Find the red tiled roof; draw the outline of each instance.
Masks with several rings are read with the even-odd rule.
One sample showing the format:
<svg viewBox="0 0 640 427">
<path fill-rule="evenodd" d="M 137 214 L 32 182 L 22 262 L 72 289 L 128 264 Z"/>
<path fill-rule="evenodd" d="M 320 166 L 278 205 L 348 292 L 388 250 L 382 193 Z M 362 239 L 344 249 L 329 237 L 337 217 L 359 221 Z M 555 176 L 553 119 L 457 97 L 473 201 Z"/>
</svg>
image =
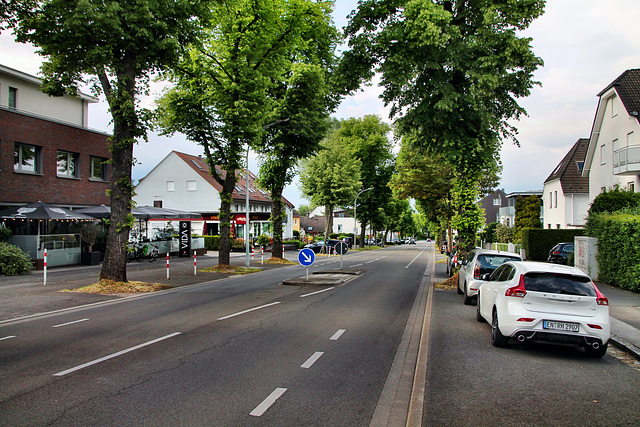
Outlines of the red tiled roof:
<svg viewBox="0 0 640 427">
<path fill-rule="evenodd" d="M 213 177 L 209 172 L 209 167 L 204 158 L 183 153 L 174 150 L 173 152 L 177 155 L 207 182 L 218 191 L 221 191 L 222 187 Z M 273 203 L 267 192 L 257 187 L 255 182 L 258 177 L 249 170 L 249 198 L 251 202 Z M 232 194 L 233 199 L 239 201 L 244 201 L 246 197 L 246 170 L 236 171 L 237 178 L 236 187 Z M 293 205 L 286 198 L 282 197 L 282 202 L 293 209 Z M 222 178 L 227 174 L 218 166 L 215 167 Z"/>
</svg>

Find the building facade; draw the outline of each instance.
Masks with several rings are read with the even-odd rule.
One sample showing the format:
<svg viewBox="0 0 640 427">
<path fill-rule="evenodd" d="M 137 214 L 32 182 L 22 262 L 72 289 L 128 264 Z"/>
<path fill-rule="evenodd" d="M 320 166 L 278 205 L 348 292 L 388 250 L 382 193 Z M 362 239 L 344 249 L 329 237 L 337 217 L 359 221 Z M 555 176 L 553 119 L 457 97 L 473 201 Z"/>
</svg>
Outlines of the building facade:
<svg viewBox="0 0 640 427">
<path fill-rule="evenodd" d="M 636 191 L 640 185 L 640 125 L 639 121 L 640 111 L 640 69 L 630 69 L 623 73 L 597 95 L 599 99 L 590 137 L 582 175 L 589 178 L 589 201 L 592 202 L 604 189 L 608 189 L 618 186 L 622 189 Z"/>
<path fill-rule="evenodd" d="M 191 222 L 193 232 L 205 235 L 220 235 L 220 214 L 221 202 L 219 192 L 222 186 L 210 175 L 208 166 L 203 158 L 176 151 L 172 151 L 141 180 L 136 187 L 134 199 L 137 204 L 187 211 L 201 214 L 203 219 Z M 264 234 L 272 237 L 271 220 L 272 202 L 266 191 L 257 187 L 255 174 L 249 171 L 249 210 L 250 236 L 254 238 Z M 246 222 L 246 171 L 239 172 L 236 186 L 232 196 L 231 213 L 232 237 L 244 238 Z M 283 224 L 283 238 L 288 239 L 293 238 L 293 205 L 283 198 L 286 214 Z"/>
<path fill-rule="evenodd" d="M 0 208 L 22 205 L 38 201 L 70 208 L 93 206 L 111 203 L 107 191 L 110 187 L 110 175 L 107 161 L 112 157 L 109 150 L 108 134 L 87 129 L 87 115 L 89 103 L 98 102 L 95 98 L 81 94 L 77 97 L 49 97 L 40 91 L 41 79 L 0 65 L 0 188 Z"/>
</svg>

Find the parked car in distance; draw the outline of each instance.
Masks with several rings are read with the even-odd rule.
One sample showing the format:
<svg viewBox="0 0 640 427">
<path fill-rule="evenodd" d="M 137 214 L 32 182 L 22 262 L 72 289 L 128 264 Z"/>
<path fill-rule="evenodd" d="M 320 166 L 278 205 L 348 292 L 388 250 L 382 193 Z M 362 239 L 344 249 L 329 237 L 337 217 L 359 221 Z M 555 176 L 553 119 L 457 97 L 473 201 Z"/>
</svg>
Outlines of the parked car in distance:
<svg viewBox="0 0 640 427">
<path fill-rule="evenodd" d="M 516 261 L 508 262 L 497 268 L 479 288 L 476 316 L 477 320 L 491 322 L 491 341 L 494 346 L 506 348 L 511 338 L 521 342 L 540 342 L 583 347 L 587 355 L 600 358 L 605 355 L 608 347 L 610 331 L 609 302 L 588 276 L 576 268 L 539 262 Z"/>
<path fill-rule="evenodd" d="M 410 238 L 412 239 L 409 239 L 408 244 L 412 244 L 414 245 L 416 244 L 416 240 L 414 238 Z"/>
<path fill-rule="evenodd" d="M 566 265 L 570 254 L 574 253 L 574 243 L 558 243 L 549 253 L 548 257 L 547 262 L 552 263 L 562 264 Z"/>
<path fill-rule="evenodd" d="M 457 252 L 455 248 L 453 250 L 447 253 L 446 274 L 450 276 L 449 277 L 453 276 L 454 272 L 454 270 L 457 266 L 458 265 L 458 261 Z"/>
<path fill-rule="evenodd" d="M 477 293 L 477 288 L 483 281 L 483 275 L 491 273 L 506 261 L 521 261 L 522 259 L 520 255 L 508 252 L 482 249 L 474 249 L 468 253 L 466 258 L 461 264 L 459 272 L 457 293 L 464 295 L 463 302 L 466 305 L 471 305 Z"/>
<path fill-rule="evenodd" d="M 325 241 L 318 241 L 305 245 L 304 248 L 308 248 L 313 250 L 315 254 L 316 253 L 320 253 L 322 249 L 324 242 Z M 333 251 L 334 246 L 340 241 L 336 240 L 330 239 L 327 242 L 326 247 L 327 245 L 327 251 L 329 250 Z"/>
<path fill-rule="evenodd" d="M 396 245 L 400 245 L 402 243 L 399 238 L 395 238 L 392 240 L 392 244 Z"/>
</svg>

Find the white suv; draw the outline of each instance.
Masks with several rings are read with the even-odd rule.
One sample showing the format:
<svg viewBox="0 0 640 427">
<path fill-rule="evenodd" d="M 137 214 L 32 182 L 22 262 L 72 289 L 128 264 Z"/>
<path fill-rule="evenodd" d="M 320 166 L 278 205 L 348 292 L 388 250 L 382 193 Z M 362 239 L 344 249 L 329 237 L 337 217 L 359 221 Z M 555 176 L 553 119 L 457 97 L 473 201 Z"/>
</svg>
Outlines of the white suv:
<svg viewBox="0 0 640 427">
<path fill-rule="evenodd" d="M 465 305 L 471 305 L 479 287 L 485 280 L 482 279 L 485 274 L 489 274 L 505 262 L 510 261 L 522 261 L 521 256 L 517 254 L 503 251 L 487 250 L 478 248 L 469 252 L 462 263 L 459 271 L 459 275 L 457 292 L 465 296 L 463 301 Z"/>
</svg>

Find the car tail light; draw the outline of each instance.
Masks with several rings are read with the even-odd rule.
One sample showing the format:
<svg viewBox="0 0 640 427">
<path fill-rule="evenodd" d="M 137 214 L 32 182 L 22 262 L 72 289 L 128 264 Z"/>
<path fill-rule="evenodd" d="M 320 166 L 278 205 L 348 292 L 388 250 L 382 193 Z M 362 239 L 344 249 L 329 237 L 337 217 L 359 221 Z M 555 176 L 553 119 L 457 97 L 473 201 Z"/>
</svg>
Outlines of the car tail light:
<svg viewBox="0 0 640 427">
<path fill-rule="evenodd" d="M 532 322 L 536 319 L 532 318 L 520 318 L 516 320 L 519 322 Z"/>
<path fill-rule="evenodd" d="M 554 255 L 559 255 L 560 252 L 559 251 L 555 251 L 551 253 Z"/>
<path fill-rule="evenodd" d="M 594 324 L 587 324 L 587 325 L 589 328 L 602 330 L 602 327 L 600 325 Z"/>
<path fill-rule="evenodd" d="M 474 279 L 480 279 L 480 268 L 477 264 L 474 269 Z"/>
<path fill-rule="evenodd" d="M 608 306 L 609 304 L 608 300 L 599 290 L 596 285 L 592 282 L 592 286 L 593 285 L 596 292 L 596 301 L 598 305 Z"/>
<path fill-rule="evenodd" d="M 519 280 L 519 284 L 516 286 L 508 288 L 505 292 L 505 296 L 509 296 L 514 297 L 523 298 L 527 293 L 525 289 L 524 282 L 524 275 L 521 275 Z"/>
</svg>

